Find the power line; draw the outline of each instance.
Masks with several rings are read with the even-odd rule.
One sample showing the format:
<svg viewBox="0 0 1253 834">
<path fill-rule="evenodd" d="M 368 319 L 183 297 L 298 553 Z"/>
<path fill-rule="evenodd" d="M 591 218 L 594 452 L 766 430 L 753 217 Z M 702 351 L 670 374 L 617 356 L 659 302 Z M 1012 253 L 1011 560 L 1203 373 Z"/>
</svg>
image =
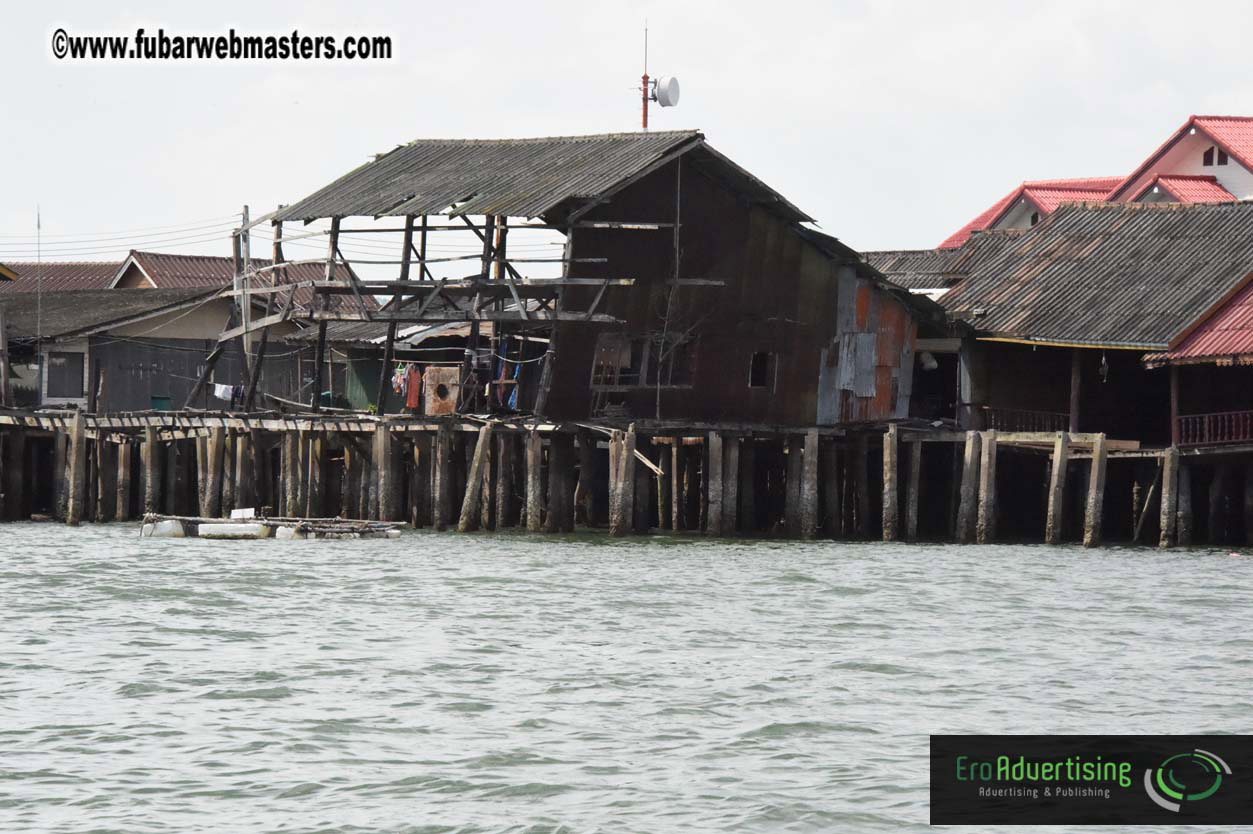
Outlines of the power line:
<svg viewBox="0 0 1253 834">
<path fill-rule="evenodd" d="M 227 224 L 238 223 L 239 218 L 237 214 L 231 214 L 217 217 L 160 226 L 139 227 L 132 229 L 112 231 L 73 233 L 68 233 L 57 235 L 43 235 L 42 238 L 77 238 L 83 235 L 118 236 L 138 235 L 142 236 L 148 233 L 167 233 L 188 228 L 202 228 Z M 35 239 L 25 235 L 0 235 L 0 239 L 18 239 L 28 241 Z"/>
</svg>

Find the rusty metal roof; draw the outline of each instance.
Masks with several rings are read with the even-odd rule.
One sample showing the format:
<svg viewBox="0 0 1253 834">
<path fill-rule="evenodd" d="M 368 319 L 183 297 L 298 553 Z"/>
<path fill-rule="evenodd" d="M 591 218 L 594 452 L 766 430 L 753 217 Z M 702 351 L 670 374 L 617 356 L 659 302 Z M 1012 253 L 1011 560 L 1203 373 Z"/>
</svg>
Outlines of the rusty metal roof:
<svg viewBox="0 0 1253 834">
<path fill-rule="evenodd" d="M 947 275 L 949 265 L 958 249 L 926 249 L 917 250 L 867 251 L 862 253 L 866 262 L 882 273 L 895 284 L 911 289 L 928 289 L 948 286 L 952 281 Z"/>
<path fill-rule="evenodd" d="M 77 333 L 114 322 L 136 320 L 198 304 L 214 296 L 213 291 L 201 288 L 157 289 L 95 289 L 45 290 L 41 293 L 31 291 L 6 293 L 0 300 L 5 312 L 6 328 L 11 339 L 22 340 L 34 339 L 38 335 L 47 340 Z"/>
<path fill-rule="evenodd" d="M 966 278 L 940 300 L 952 316 L 966 321 L 981 334 L 1049 343 L 1166 350 L 1238 288 L 1253 268 L 1253 201 L 1209 204 L 1147 203 L 1067 203 L 1028 232 L 1008 241 L 998 254 L 977 265 Z"/>
<path fill-rule="evenodd" d="M 782 197 L 707 145 L 699 131 L 689 130 L 498 140 L 416 140 L 377 157 L 296 203 L 277 212 L 275 220 L 304 221 L 333 217 L 362 216 L 397 216 L 447 213 L 461 215 L 488 214 L 522 217 L 538 217 L 566 201 L 596 199 L 625 180 L 674 155 L 696 151 L 703 166 L 711 166 L 750 197 L 768 203 L 794 221 L 811 219 Z"/>
<path fill-rule="evenodd" d="M 99 262 L 95 261 L 46 261 L 41 263 L 9 261 L 5 265 L 18 276 L 14 281 L 0 281 L 0 293 L 34 292 L 38 285 L 44 292 L 79 289 L 103 289 L 108 287 L 121 264 L 116 261 Z"/>
</svg>

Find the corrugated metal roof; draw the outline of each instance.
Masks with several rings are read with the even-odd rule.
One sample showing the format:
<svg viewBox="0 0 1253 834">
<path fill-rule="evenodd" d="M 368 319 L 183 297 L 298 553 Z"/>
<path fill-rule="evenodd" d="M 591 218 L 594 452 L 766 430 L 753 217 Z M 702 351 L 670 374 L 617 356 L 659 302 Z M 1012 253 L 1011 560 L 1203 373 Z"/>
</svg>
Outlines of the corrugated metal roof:
<svg viewBox="0 0 1253 834">
<path fill-rule="evenodd" d="M 1253 203 L 1192 204 L 1164 203 L 1065 204 L 1029 232 L 1009 241 L 998 254 L 975 267 L 966 279 L 942 298 L 942 305 L 955 317 L 967 321 L 980 333 L 1042 341 L 1164 349 L 1232 292 L 1253 268 Z"/>
<path fill-rule="evenodd" d="M 77 332 L 104 324 L 147 314 L 155 314 L 209 297 L 213 294 L 210 289 L 76 289 L 52 291 L 7 293 L 0 301 L 5 311 L 5 321 L 10 339 L 31 339 L 39 335 L 46 339 Z"/>
<path fill-rule="evenodd" d="M 157 288 L 221 287 L 232 282 L 234 275 L 233 259 L 225 257 L 175 254 L 137 251 L 132 251 L 131 256 L 139 268 L 150 278 Z M 286 268 L 285 282 L 292 283 L 324 279 L 325 266 L 317 263 L 299 263 Z M 345 307 L 355 309 L 357 304 L 354 296 L 341 295 L 330 297 L 330 309 Z M 314 298 L 312 288 L 297 289 L 295 304 L 307 308 Z M 253 258 L 250 264 L 257 269 L 271 266 L 271 259 Z M 368 309 L 377 309 L 378 305 L 372 295 L 362 296 Z"/>
<path fill-rule="evenodd" d="M 959 248 L 947 249 L 883 251 L 862 253 L 868 263 L 880 271 L 894 283 L 913 290 L 948 288 L 956 284 L 983 261 L 998 254 L 1008 242 L 1024 233 L 1026 229 L 1008 229 L 1006 230 L 974 231 Z"/>
<path fill-rule="evenodd" d="M 797 222 L 812 219 L 743 170 L 703 144 L 703 136 L 696 130 L 497 140 L 417 140 L 383 154 L 276 214 L 276 219 L 305 221 L 329 217 L 422 215 L 446 212 L 536 217 L 569 199 L 595 199 L 616 185 L 681 149 L 704 149 L 702 162 L 721 168 L 743 191 L 774 206 Z"/>
<path fill-rule="evenodd" d="M 15 281 L 0 281 L 0 293 L 17 293 L 35 290 L 38 283 L 45 292 L 52 291 L 92 289 L 103 289 L 109 286 L 121 264 L 116 261 L 97 261 L 43 262 L 39 264 L 32 262 L 10 262 L 5 265 L 19 276 Z"/>
<path fill-rule="evenodd" d="M 1187 364 L 1253 356 L 1253 282 L 1249 282 L 1190 334 L 1183 339 L 1176 348 L 1167 352 L 1154 354 L 1145 357 L 1145 362 L 1150 365 L 1173 364 Z"/>
</svg>

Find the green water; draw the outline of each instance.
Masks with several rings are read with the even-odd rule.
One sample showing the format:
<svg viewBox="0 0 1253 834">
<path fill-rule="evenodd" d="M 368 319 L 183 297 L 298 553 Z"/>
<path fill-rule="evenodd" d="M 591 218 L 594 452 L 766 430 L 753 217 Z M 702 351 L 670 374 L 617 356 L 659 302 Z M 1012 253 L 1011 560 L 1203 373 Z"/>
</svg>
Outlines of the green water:
<svg viewBox="0 0 1253 834">
<path fill-rule="evenodd" d="M 1253 616 L 1248 601 L 1253 560 L 1221 552 L 760 542 L 406 533 L 399 541 L 235 542 L 139 540 L 133 526 L 0 526 L 0 832 L 524 832 L 919 831 L 926 825 L 929 733 L 1253 733 Z"/>
</svg>

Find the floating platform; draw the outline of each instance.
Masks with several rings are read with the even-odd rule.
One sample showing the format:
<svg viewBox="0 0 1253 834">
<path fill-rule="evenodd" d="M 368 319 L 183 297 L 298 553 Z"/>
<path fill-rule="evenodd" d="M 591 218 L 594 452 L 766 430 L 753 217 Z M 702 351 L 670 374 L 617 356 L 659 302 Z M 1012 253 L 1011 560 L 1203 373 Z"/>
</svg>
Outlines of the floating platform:
<svg viewBox="0 0 1253 834">
<path fill-rule="evenodd" d="M 232 540 L 273 539 L 297 540 L 316 539 L 398 538 L 405 523 L 336 518 L 303 518 L 258 516 L 252 511 L 234 511 L 231 519 L 153 514 L 145 514 L 140 532 L 141 537 L 168 538 L 197 538 Z"/>
</svg>

